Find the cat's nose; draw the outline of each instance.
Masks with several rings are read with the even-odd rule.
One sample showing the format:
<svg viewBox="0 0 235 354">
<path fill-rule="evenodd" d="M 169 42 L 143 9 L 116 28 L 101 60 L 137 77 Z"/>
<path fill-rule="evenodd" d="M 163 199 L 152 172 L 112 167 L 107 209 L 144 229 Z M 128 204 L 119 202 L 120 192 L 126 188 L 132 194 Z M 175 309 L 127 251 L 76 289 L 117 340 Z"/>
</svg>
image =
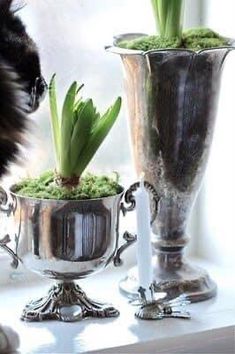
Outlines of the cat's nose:
<svg viewBox="0 0 235 354">
<path fill-rule="evenodd" d="M 36 91 L 36 95 L 38 98 L 40 102 L 45 98 L 48 87 L 48 86 L 44 78 L 42 76 L 38 78 L 37 78 L 35 83 Z"/>
<path fill-rule="evenodd" d="M 48 86 L 45 80 L 41 75 L 40 77 L 36 78 L 35 83 L 32 89 L 30 98 L 29 107 L 29 113 L 32 113 L 37 110 L 42 100 L 45 98 Z"/>
</svg>

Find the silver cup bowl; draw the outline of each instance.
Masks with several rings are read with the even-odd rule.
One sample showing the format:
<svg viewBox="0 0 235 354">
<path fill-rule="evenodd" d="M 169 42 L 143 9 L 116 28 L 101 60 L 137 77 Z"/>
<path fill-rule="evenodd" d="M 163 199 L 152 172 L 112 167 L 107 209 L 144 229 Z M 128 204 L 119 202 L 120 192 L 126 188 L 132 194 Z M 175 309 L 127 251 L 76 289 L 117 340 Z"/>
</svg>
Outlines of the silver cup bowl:
<svg viewBox="0 0 235 354">
<path fill-rule="evenodd" d="M 70 281 L 83 278 L 93 273 L 100 271 L 112 261 L 118 246 L 118 230 L 120 203 L 123 192 L 117 195 L 100 199 L 75 201 L 45 200 L 22 197 L 12 193 L 13 198 L 16 202 L 16 206 L 14 214 L 15 221 L 19 224 L 19 239 L 17 243 L 17 255 L 22 261 L 27 268 L 50 278 L 67 282 Z"/>
</svg>

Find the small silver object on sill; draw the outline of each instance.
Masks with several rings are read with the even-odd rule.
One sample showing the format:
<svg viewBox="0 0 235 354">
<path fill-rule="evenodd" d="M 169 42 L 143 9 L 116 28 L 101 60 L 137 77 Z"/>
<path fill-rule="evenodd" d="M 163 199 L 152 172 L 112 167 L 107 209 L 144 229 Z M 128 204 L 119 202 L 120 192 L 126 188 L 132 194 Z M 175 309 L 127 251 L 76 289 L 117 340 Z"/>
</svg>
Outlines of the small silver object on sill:
<svg viewBox="0 0 235 354">
<path fill-rule="evenodd" d="M 166 318 L 175 318 L 190 319 L 191 317 L 190 313 L 184 309 L 190 302 L 185 295 L 180 295 L 179 297 L 169 300 L 166 299 L 167 293 L 160 293 L 158 294 L 154 292 L 155 285 L 151 284 L 150 288 L 151 294 L 151 300 L 147 300 L 145 294 L 147 290 L 142 287 L 139 288 L 138 291 L 140 295 L 139 299 L 130 302 L 134 305 L 138 306 L 138 310 L 135 312 L 135 316 L 140 319 L 145 320 L 160 320 Z M 159 295 L 157 299 L 156 295 Z"/>
</svg>

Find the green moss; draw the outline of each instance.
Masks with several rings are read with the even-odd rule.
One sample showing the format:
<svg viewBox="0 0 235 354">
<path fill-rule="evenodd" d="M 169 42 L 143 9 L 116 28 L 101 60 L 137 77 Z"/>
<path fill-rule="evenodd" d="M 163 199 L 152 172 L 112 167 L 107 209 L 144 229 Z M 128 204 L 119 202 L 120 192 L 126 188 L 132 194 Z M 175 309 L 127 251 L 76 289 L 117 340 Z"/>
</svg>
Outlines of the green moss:
<svg viewBox="0 0 235 354">
<path fill-rule="evenodd" d="M 184 31 L 183 36 L 184 40 L 186 38 L 222 38 L 219 34 L 208 28 L 192 28 L 185 31 Z"/>
<path fill-rule="evenodd" d="M 170 48 L 179 48 L 181 44 L 181 42 L 179 38 L 177 38 L 165 39 L 159 36 L 153 36 L 146 36 L 132 40 L 128 41 L 120 41 L 118 44 L 120 47 L 128 49 L 132 49 L 146 51 L 153 49 Z"/>
<path fill-rule="evenodd" d="M 183 43 L 185 43 L 185 48 L 197 51 L 198 50 L 210 48 L 222 47 L 228 45 L 228 43 L 221 39 L 217 38 L 191 38 L 193 39 L 189 39 Z"/>
<path fill-rule="evenodd" d="M 177 38 L 166 39 L 159 36 L 146 36 L 138 38 L 133 40 L 127 41 L 121 41 L 117 44 L 122 48 L 140 50 L 145 51 L 157 49 L 175 48 L 184 49 L 190 49 L 195 51 L 208 48 L 222 47 L 230 44 L 227 39 L 222 37 L 215 32 L 207 28 L 196 28 L 194 29 L 190 29 L 184 32 L 181 39 Z"/>
<path fill-rule="evenodd" d="M 93 199 L 115 195 L 121 192 L 121 188 L 118 182 L 118 177 L 112 178 L 105 176 L 98 176 L 91 174 L 87 174 L 83 177 L 81 177 L 80 183 L 78 186 L 71 189 L 66 189 L 68 188 L 58 186 L 54 181 L 55 174 L 51 171 L 47 171 L 38 178 L 30 179 L 25 179 L 15 185 L 11 190 L 19 195 L 29 197 L 43 199 L 71 200 Z"/>
<path fill-rule="evenodd" d="M 184 32 L 183 37 L 183 41 L 184 47 L 189 49 L 196 50 L 204 49 L 208 48 L 221 47 L 228 45 L 228 40 L 222 37 L 217 33 L 207 28 L 199 28 L 197 29 L 191 29 L 187 31 Z"/>
</svg>

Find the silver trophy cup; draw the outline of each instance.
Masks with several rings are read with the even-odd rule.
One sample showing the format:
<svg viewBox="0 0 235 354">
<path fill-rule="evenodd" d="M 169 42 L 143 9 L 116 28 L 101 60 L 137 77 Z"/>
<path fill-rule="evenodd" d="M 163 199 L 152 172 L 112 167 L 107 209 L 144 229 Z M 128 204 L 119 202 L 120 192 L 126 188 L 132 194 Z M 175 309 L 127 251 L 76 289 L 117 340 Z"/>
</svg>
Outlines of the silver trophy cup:
<svg viewBox="0 0 235 354">
<path fill-rule="evenodd" d="M 113 261 L 116 266 L 121 264 L 120 256 L 121 252 L 135 241 L 137 237 L 125 232 L 124 237 L 126 242 L 118 249 L 119 229 L 119 217 L 121 208 L 125 213 L 126 209 L 121 201 L 124 191 L 114 196 L 91 200 L 71 201 L 46 200 L 23 197 L 12 192 L 9 198 L 5 191 L 0 188 L 0 210 L 9 216 L 13 215 L 15 221 L 18 225 L 18 231 L 14 241 L 14 251 L 9 247 L 10 237 L 6 235 L 0 242 L 0 247 L 9 253 L 13 258 L 13 266 L 17 267 L 19 262 L 23 263 L 28 269 L 44 276 L 55 280 L 55 284 L 50 290 L 47 296 L 35 301 L 30 302 L 23 311 L 22 320 L 29 321 L 39 321 L 53 319 L 64 321 L 75 321 L 88 317 L 114 317 L 120 313 L 112 306 L 94 301 L 86 296 L 84 292 L 74 281 L 88 276 L 102 270 Z"/>
</svg>

